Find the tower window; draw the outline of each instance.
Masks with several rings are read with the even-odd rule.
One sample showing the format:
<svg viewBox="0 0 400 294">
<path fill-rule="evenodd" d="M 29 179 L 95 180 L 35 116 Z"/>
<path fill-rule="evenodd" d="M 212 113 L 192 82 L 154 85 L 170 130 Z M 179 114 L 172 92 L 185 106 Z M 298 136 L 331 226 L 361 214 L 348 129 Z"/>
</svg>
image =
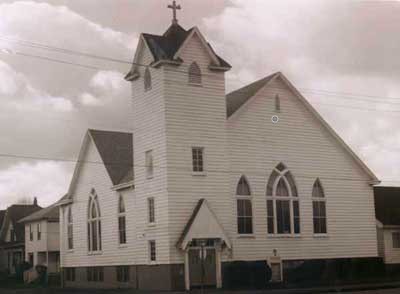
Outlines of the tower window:
<svg viewBox="0 0 400 294">
<path fill-rule="evenodd" d="M 189 84 L 200 85 L 202 84 L 202 75 L 201 70 L 199 66 L 196 62 L 194 62 L 190 65 L 189 70 Z"/>
<path fill-rule="evenodd" d="M 150 150 L 146 152 L 145 157 L 146 173 L 146 177 L 148 178 L 152 178 L 153 176 L 153 154 L 152 150 Z"/>
<path fill-rule="evenodd" d="M 154 240 L 150 240 L 152 241 L 149 241 L 149 254 L 150 260 L 151 262 L 155 262 L 156 260 L 156 242 Z"/>
<path fill-rule="evenodd" d="M 155 202 L 153 197 L 149 198 L 148 199 L 148 221 L 150 224 L 154 224 L 155 222 Z"/>
<path fill-rule="evenodd" d="M 198 173 L 204 172 L 204 148 L 200 147 L 193 147 L 192 150 L 192 162 L 193 172 L 200 172 Z"/>
<path fill-rule="evenodd" d="M 151 90 L 152 86 L 152 79 L 150 70 L 147 66 L 144 74 L 144 87 L 145 91 L 147 91 Z"/>
</svg>

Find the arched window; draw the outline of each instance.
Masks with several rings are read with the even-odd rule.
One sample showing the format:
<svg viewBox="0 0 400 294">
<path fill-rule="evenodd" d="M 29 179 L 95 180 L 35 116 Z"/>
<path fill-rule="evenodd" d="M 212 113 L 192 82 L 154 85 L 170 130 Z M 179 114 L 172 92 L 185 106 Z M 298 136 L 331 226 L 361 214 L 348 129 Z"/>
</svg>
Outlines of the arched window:
<svg viewBox="0 0 400 294">
<path fill-rule="evenodd" d="M 151 90 L 152 86 L 152 80 L 151 73 L 149 67 L 146 67 L 144 75 L 144 87 L 145 91 Z"/>
<path fill-rule="evenodd" d="M 327 232 L 327 228 L 326 205 L 326 200 L 323 188 L 322 187 L 320 180 L 317 178 L 313 186 L 312 194 L 313 212 L 313 220 L 314 234 L 326 234 Z"/>
<path fill-rule="evenodd" d="M 189 84 L 195 84 L 199 85 L 202 84 L 202 75 L 201 70 L 199 66 L 196 62 L 194 62 L 190 65 L 189 70 L 189 76 L 188 74 L 189 80 Z"/>
<path fill-rule="evenodd" d="M 122 195 L 119 196 L 118 214 L 118 218 L 119 238 L 119 243 L 122 244 L 126 244 L 126 213 L 124 200 Z"/>
<path fill-rule="evenodd" d="M 69 250 L 73 249 L 73 220 L 71 208 L 72 207 L 68 207 L 67 220 L 67 246 Z"/>
<path fill-rule="evenodd" d="M 237 206 L 237 220 L 238 234 L 253 234 L 252 210 L 251 191 L 248 182 L 244 176 L 242 176 L 239 181 L 236 188 Z"/>
<path fill-rule="evenodd" d="M 275 112 L 280 112 L 281 108 L 280 100 L 280 96 L 277 94 L 275 97 Z"/>
<path fill-rule="evenodd" d="M 269 234 L 300 234 L 300 225 L 299 202 L 297 190 L 293 177 L 291 173 L 284 164 L 280 163 L 272 172 L 268 181 L 266 194 L 267 198 L 267 229 Z"/>
<path fill-rule="evenodd" d="M 101 217 L 98 200 L 98 197 L 94 189 L 92 189 L 89 199 L 88 212 L 88 246 L 89 252 L 94 252 L 102 250 L 101 237 Z"/>
</svg>

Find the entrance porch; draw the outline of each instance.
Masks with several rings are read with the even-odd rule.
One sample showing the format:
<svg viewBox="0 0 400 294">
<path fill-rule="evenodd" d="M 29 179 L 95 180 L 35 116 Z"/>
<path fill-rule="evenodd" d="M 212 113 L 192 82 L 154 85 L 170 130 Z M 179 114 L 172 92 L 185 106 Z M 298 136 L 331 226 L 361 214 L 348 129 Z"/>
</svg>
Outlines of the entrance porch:
<svg viewBox="0 0 400 294">
<path fill-rule="evenodd" d="M 231 249 L 231 243 L 218 219 L 208 203 L 205 199 L 201 199 L 197 204 L 188 222 L 185 227 L 177 244 L 178 248 L 183 251 L 185 258 L 185 287 L 187 291 L 193 288 L 213 287 L 222 288 L 221 251 Z"/>
</svg>

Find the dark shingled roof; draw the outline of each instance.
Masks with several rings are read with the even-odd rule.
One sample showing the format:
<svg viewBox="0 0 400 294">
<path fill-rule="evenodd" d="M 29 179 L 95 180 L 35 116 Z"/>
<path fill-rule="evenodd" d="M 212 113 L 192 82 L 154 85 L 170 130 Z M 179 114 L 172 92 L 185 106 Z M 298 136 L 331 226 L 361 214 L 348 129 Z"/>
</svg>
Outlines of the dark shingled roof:
<svg viewBox="0 0 400 294">
<path fill-rule="evenodd" d="M 168 29 L 162 36 L 149 34 L 142 34 L 152 54 L 156 61 L 163 60 L 174 60 L 174 56 L 180 48 L 193 29 L 186 30 L 177 24 L 172 24 Z M 231 68 L 230 64 L 217 55 L 209 43 L 208 46 L 217 57 L 222 67 Z"/>
<path fill-rule="evenodd" d="M 376 218 L 384 225 L 400 225 L 400 187 L 384 187 L 378 186 L 374 188 L 375 206 L 375 210 Z"/>
<path fill-rule="evenodd" d="M 133 135 L 129 133 L 95 130 L 88 130 L 97 148 L 108 173 L 113 184 L 114 185 L 125 183 L 133 180 Z"/>
<path fill-rule="evenodd" d="M 42 209 L 33 213 L 26 217 L 20 220 L 19 219 L 19 223 L 23 223 L 37 221 L 42 220 L 55 221 L 59 221 L 59 207 L 54 204 L 50 206 Z"/>
<path fill-rule="evenodd" d="M 3 223 L 3 221 L 5 216 L 6 210 L 0 210 L 0 231 Z"/>
<path fill-rule="evenodd" d="M 227 117 L 229 117 L 234 113 L 248 100 L 252 97 L 263 87 L 273 78 L 280 73 L 275 73 L 244 87 L 234 91 L 226 95 Z"/>
<path fill-rule="evenodd" d="M 23 242 L 25 239 L 24 224 L 17 222 L 27 216 L 41 209 L 41 207 L 37 205 L 29 205 L 17 204 L 11 206 L 7 208 L 5 215 L 5 221 L 4 223 L 5 227 L 3 227 L 1 233 L 0 240 L 4 240 L 5 234 L 9 224 L 11 222 L 13 226 L 16 233 L 16 238 L 17 236 L 16 242 Z"/>
</svg>

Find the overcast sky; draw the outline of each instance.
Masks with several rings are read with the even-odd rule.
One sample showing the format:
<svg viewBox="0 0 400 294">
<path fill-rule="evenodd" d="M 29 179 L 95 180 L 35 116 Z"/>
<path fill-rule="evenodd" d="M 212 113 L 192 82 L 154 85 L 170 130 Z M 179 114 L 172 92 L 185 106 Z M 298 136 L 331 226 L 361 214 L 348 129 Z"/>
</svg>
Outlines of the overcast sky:
<svg viewBox="0 0 400 294">
<path fill-rule="evenodd" d="M 165 8 L 170 1 L 158 0 L 75 0 L 21 1 L 1 0 L 0 9 L 0 209 L 22 198 L 37 196 L 41 205 L 47 205 L 61 197 L 67 190 L 74 166 L 80 147 L 86 128 L 95 128 L 130 131 L 128 116 L 129 106 L 129 85 L 122 78 L 129 69 L 129 64 L 104 61 L 51 52 L 11 42 L 9 38 L 22 40 L 124 60 L 132 60 L 140 32 L 161 34 L 170 24 L 172 12 Z M 197 25 L 219 54 L 234 66 L 226 78 L 229 91 L 277 71 L 283 72 L 386 185 L 400 184 L 400 1 L 302 0 L 285 1 L 247 0 L 180 0 L 183 10 L 178 13 L 180 24 L 186 28 Z M 21 56 L 17 52 L 97 67 L 91 69 Z M 60 159 L 68 160 L 38 160 L 33 158 Z"/>
</svg>

